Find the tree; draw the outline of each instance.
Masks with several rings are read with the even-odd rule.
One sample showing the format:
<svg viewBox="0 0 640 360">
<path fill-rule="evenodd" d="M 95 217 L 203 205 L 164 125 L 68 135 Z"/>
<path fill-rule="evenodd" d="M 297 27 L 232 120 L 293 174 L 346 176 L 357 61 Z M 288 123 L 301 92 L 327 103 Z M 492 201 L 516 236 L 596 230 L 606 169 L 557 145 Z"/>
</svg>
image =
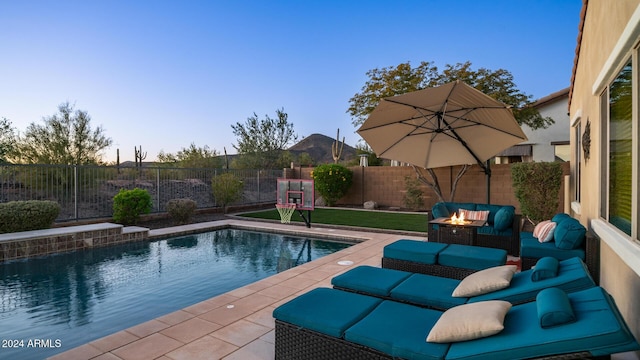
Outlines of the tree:
<svg viewBox="0 0 640 360">
<path fill-rule="evenodd" d="M 512 181 L 516 197 L 519 201 L 522 214 L 534 225 L 541 221 L 551 219 L 554 214 L 558 211 L 559 197 L 563 173 L 561 163 L 557 162 L 532 162 L 528 163 L 515 163 L 511 168 Z"/>
<path fill-rule="evenodd" d="M 17 147 L 18 153 L 17 157 L 23 162 L 37 164 L 58 164 L 73 165 L 96 164 L 102 163 L 102 156 L 100 152 L 112 145 L 112 140 L 104 135 L 104 129 L 100 126 L 93 130 L 90 125 L 91 118 L 87 112 L 82 110 L 74 110 L 74 106 L 66 102 L 59 105 L 57 114 L 42 119 L 45 123 L 41 125 L 33 123 L 29 125 L 23 135 L 19 138 Z"/>
<path fill-rule="evenodd" d="M 297 141 L 297 134 L 294 133 L 293 124 L 288 122 L 288 114 L 283 109 L 275 111 L 277 118 L 273 119 L 266 115 L 264 120 L 260 120 L 256 114 L 248 118 L 245 124 L 239 123 L 231 125 L 234 134 L 238 139 L 238 144 L 233 146 L 238 151 L 239 157 L 236 162 L 237 167 L 250 168 L 261 168 L 266 169 L 281 168 L 287 166 L 284 159 L 290 159 L 291 157 L 283 156 L 283 150 L 291 143 Z"/>
<path fill-rule="evenodd" d="M 0 118 L 0 163 L 4 163 L 8 162 L 12 154 L 15 150 L 16 144 L 16 134 L 14 128 L 13 129 L 9 120 L 3 117 L 4 118 Z"/>
<path fill-rule="evenodd" d="M 412 68 L 409 62 L 380 69 L 369 70 L 366 74 L 369 78 L 359 93 L 355 94 L 349 101 L 350 106 L 347 111 L 352 117 L 352 122 L 355 127 L 359 127 L 378 104 L 382 98 L 442 85 L 459 79 L 497 100 L 511 106 L 515 117 L 519 124 L 528 126 L 534 130 L 547 127 L 553 124 L 554 120 L 549 117 L 543 118 L 536 109 L 532 107 L 532 97 L 518 90 L 513 80 L 513 75 L 508 71 L 503 69 L 493 70 L 482 68 L 475 70 L 471 69 L 472 63 L 468 62 L 451 65 L 447 64 L 442 72 L 431 62 L 421 62 L 419 66 Z"/>
<path fill-rule="evenodd" d="M 380 69 L 372 69 L 366 73 L 369 79 L 362 88 L 360 92 L 355 94 L 349 101 L 350 106 L 347 111 L 352 117 L 352 123 L 355 127 L 359 127 L 378 104 L 382 98 L 442 85 L 457 80 L 461 80 L 491 97 L 511 106 L 516 121 L 521 125 L 528 125 L 532 130 L 549 127 L 555 121 L 549 117 L 542 117 L 532 105 L 532 96 L 519 91 L 513 81 L 513 75 L 508 71 L 503 69 L 493 70 L 482 68 L 474 71 L 471 67 L 471 63 L 467 62 L 453 65 L 446 65 L 441 73 L 432 62 L 421 62 L 419 66 L 412 68 L 409 62 Z M 436 174 L 429 169 L 414 167 L 418 179 L 432 188 L 441 201 L 445 201 Z M 455 178 L 448 201 L 453 201 L 457 184 L 469 167 L 463 166 Z"/>
<path fill-rule="evenodd" d="M 188 148 L 183 148 L 175 154 L 160 151 L 157 157 L 158 161 L 164 163 L 174 163 L 181 167 L 188 168 L 217 168 L 221 166 L 221 160 L 218 153 L 215 149 L 211 150 L 208 146 L 198 147 L 192 142 Z"/>
</svg>

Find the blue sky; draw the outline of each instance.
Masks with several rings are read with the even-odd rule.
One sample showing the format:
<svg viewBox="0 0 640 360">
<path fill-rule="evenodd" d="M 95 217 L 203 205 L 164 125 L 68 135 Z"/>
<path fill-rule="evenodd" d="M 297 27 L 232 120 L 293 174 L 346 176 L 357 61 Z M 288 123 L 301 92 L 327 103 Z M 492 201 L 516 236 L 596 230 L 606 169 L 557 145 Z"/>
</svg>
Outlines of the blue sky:
<svg viewBox="0 0 640 360">
<path fill-rule="evenodd" d="M 18 131 L 24 131 L 29 124 L 56 113 L 59 104 L 68 101 L 91 115 L 93 127 L 102 126 L 107 136 L 113 139 L 113 146 L 105 151 L 104 160 L 113 161 L 119 147 L 122 161 L 133 160 L 135 145 L 148 152 L 147 161 L 153 160 L 161 150 L 172 154 L 193 143 L 232 154 L 237 140 L 230 127 L 254 115 L 275 117 L 276 109 L 284 108 L 300 139 L 317 132 L 334 138 L 337 128 L 352 147 L 360 139 L 347 112 L 349 99 L 365 85 L 367 70 L 411 62 L 432 61 L 437 67 L 469 61 L 474 68 L 505 69 L 511 72 L 519 89 L 537 99 L 569 86 L 579 25 L 580 0 L 535 0 L 295 1 L 139 0 L 22 1 L 0 0 L 0 117 L 7 117 Z"/>
</svg>

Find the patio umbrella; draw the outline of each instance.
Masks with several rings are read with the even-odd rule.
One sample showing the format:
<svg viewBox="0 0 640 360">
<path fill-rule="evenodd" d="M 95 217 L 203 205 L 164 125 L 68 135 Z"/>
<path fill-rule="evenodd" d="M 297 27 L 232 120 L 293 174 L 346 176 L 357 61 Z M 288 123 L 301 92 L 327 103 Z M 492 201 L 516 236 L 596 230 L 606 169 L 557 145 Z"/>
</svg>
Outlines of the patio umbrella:
<svg viewBox="0 0 640 360">
<path fill-rule="evenodd" d="M 434 168 L 477 163 L 486 173 L 489 187 L 490 168 L 487 161 L 500 152 L 527 139 L 508 106 L 494 99 L 461 81 L 456 81 L 439 86 L 382 99 L 367 119 L 357 131 L 376 153 L 378 157 L 405 162 L 424 168 Z"/>
</svg>

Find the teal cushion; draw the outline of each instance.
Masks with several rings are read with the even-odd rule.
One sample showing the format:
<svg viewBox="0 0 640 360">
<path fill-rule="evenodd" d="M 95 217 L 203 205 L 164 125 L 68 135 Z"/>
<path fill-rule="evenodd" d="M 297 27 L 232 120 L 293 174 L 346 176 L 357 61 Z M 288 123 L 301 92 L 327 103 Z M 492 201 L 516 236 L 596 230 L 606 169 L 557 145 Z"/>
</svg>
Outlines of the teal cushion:
<svg viewBox="0 0 640 360">
<path fill-rule="evenodd" d="M 501 231 L 505 230 L 512 227 L 515 214 L 515 208 L 512 206 L 503 206 L 495 215 L 493 225 L 496 230 Z"/>
<path fill-rule="evenodd" d="M 452 344 L 446 356 L 447 360 L 483 360 L 537 358 L 549 357 L 555 354 L 566 354 L 588 350 L 594 358 L 600 356 L 632 350 L 637 352 L 640 348 L 625 324 L 623 319 L 612 301 L 608 301 L 605 296 L 610 298 L 599 286 L 568 295 L 576 317 L 576 322 L 544 329 L 537 325 L 537 311 L 535 302 L 514 305 L 505 318 L 503 332 L 486 338 Z"/>
<path fill-rule="evenodd" d="M 514 304 L 517 304 L 534 301 L 538 292 L 546 288 L 555 287 L 560 289 L 568 293 L 587 289 L 595 286 L 595 282 L 592 279 L 583 261 L 576 257 L 559 262 L 558 275 L 555 277 L 545 279 L 536 282 L 532 281 L 532 269 L 519 272 L 514 275 L 508 288 L 470 298 L 468 302 L 474 302 L 498 299 L 508 301 Z"/>
<path fill-rule="evenodd" d="M 445 310 L 458 305 L 461 305 L 467 302 L 467 298 L 461 297 L 452 297 L 452 294 L 456 287 L 460 284 L 460 280 L 443 277 L 424 274 L 413 274 L 408 278 L 391 290 L 391 299 L 404 302 L 415 304 L 426 307 Z"/>
<path fill-rule="evenodd" d="M 444 203 L 440 202 L 437 202 L 432 208 L 432 212 L 433 218 L 450 217 L 450 215 L 449 211 Z"/>
<path fill-rule="evenodd" d="M 401 303 L 394 301 L 384 301 L 374 310 L 360 321 L 346 331 L 344 336 L 345 340 L 377 350 L 389 355 L 394 358 L 436 360 L 444 359 L 450 344 L 427 343 L 426 339 L 430 330 L 441 316 L 442 312 Z"/>
<path fill-rule="evenodd" d="M 436 264 L 437 258 L 439 253 L 448 246 L 448 244 L 422 241 L 416 240 L 409 240 L 404 239 L 393 242 L 383 248 L 383 257 L 420 263 L 429 264 Z"/>
<path fill-rule="evenodd" d="M 476 207 L 476 211 L 484 211 L 488 210 L 489 211 L 489 215 L 487 221 L 490 225 L 494 223 L 495 216 L 498 211 L 503 207 L 503 205 L 485 204 L 477 204 Z"/>
<path fill-rule="evenodd" d="M 573 257 L 577 257 L 583 260 L 585 259 L 585 252 L 584 248 L 573 249 L 569 250 L 561 249 L 556 246 L 554 242 L 541 243 L 529 233 L 525 232 L 521 232 L 521 254 L 520 252 L 521 257 L 538 259 L 549 256 L 561 260 L 565 260 Z"/>
<path fill-rule="evenodd" d="M 571 216 L 565 213 L 559 213 L 555 215 L 554 215 L 551 220 L 552 221 L 556 223 L 558 223 L 567 218 L 570 218 Z"/>
<path fill-rule="evenodd" d="M 446 266 L 477 270 L 481 270 L 496 266 L 505 265 L 507 258 L 507 250 L 499 249 L 472 246 L 452 244 L 440 252 L 438 256 L 438 264 Z"/>
<path fill-rule="evenodd" d="M 571 218 L 567 218 L 560 221 L 557 225 L 554 231 L 554 241 L 557 248 L 566 250 L 577 249 L 581 247 L 584 241 L 586 232 L 586 228 L 575 219 Z"/>
<path fill-rule="evenodd" d="M 547 328 L 574 322 L 577 320 L 568 297 L 565 292 L 557 288 L 548 288 L 539 292 L 536 298 L 537 309 L 539 322 L 542 328 Z"/>
<path fill-rule="evenodd" d="M 344 291 L 327 288 L 316 288 L 280 306 L 273 311 L 274 318 L 300 327 L 316 331 L 334 337 L 342 337 L 343 332 L 361 319 L 381 303 L 381 299 Z"/>
<path fill-rule="evenodd" d="M 344 273 L 332 278 L 331 283 L 334 287 L 342 288 L 383 297 L 389 297 L 391 290 L 403 281 L 412 275 L 412 273 L 392 269 L 388 269 L 363 265 L 354 268 Z"/>
<path fill-rule="evenodd" d="M 531 279 L 535 282 L 546 279 L 556 277 L 558 273 L 559 262 L 556 258 L 550 257 L 544 257 L 538 260 L 533 270 L 532 269 Z"/>
</svg>

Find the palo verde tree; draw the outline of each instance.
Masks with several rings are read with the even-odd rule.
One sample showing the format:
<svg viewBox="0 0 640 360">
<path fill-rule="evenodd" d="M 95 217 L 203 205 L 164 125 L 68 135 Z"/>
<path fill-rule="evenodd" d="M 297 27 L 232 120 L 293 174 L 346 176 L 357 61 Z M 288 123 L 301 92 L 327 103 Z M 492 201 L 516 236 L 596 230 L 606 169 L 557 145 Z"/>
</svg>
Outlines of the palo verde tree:
<svg viewBox="0 0 640 360">
<path fill-rule="evenodd" d="M 59 105 L 57 114 L 43 118 L 44 124 L 30 123 L 23 135 L 19 137 L 17 147 L 17 157 L 21 162 L 35 164 L 49 164 L 82 165 L 102 163 L 102 151 L 111 146 L 112 140 L 105 136 L 103 128 L 99 126 L 93 130 L 90 123 L 91 118 L 86 110 L 74 110 L 74 106 L 66 102 Z"/>
<path fill-rule="evenodd" d="M 285 151 L 286 147 L 297 140 L 297 135 L 294 131 L 293 124 L 288 121 L 288 114 L 284 112 L 284 109 L 276 110 L 276 119 L 272 118 L 267 115 L 261 121 L 256 114 L 248 118 L 244 124 L 238 122 L 235 125 L 231 125 L 234 135 L 236 135 L 238 143 L 233 145 L 238 152 L 239 157 L 236 161 L 235 166 L 241 168 L 272 169 L 285 167 L 291 159 Z"/>
<path fill-rule="evenodd" d="M 157 157 L 158 161 L 164 164 L 173 164 L 180 167 L 187 168 L 216 168 L 221 167 L 222 161 L 218 153 L 215 149 L 211 149 L 206 145 L 202 147 L 198 147 L 192 142 L 188 148 L 183 148 L 175 154 L 160 151 Z"/>
<path fill-rule="evenodd" d="M 441 72 L 432 62 L 422 62 L 416 67 L 412 67 L 408 61 L 395 66 L 369 70 L 366 74 L 369 79 L 358 93 L 349 100 L 350 105 L 347 111 L 352 117 L 352 124 L 357 128 L 363 123 L 382 98 L 442 85 L 453 81 L 460 80 L 466 83 L 497 100 L 511 106 L 514 116 L 519 124 L 528 126 L 533 130 L 548 127 L 554 123 L 553 119 L 548 117 L 542 117 L 536 109 L 532 107 L 532 96 L 521 92 L 514 83 L 512 74 L 504 69 L 492 70 L 485 68 L 474 70 L 469 62 L 446 65 Z M 414 166 L 418 179 L 432 188 L 441 201 L 445 201 L 436 175 L 432 169 L 422 169 Z M 453 200 L 457 183 L 469 167 L 464 165 L 455 178 L 448 201 Z"/>
</svg>

